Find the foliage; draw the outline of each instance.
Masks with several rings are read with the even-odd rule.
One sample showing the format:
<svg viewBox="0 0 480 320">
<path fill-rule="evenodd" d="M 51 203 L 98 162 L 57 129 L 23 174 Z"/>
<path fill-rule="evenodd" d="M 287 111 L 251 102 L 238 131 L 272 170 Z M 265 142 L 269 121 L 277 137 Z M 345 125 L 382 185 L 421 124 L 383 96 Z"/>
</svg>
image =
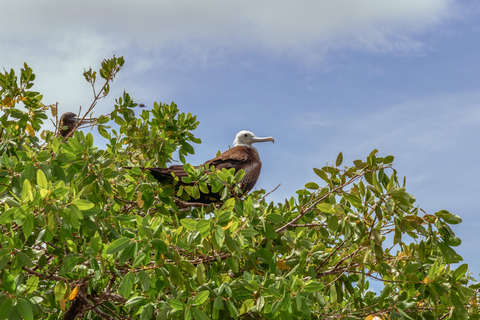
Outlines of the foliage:
<svg viewBox="0 0 480 320">
<path fill-rule="evenodd" d="M 18 78 L 13 70 L 0 75 L 1 94 L 0 163 L 0 282 L 0 319 L 72 319 L 76 316 L 86 319 L 384 319 L 478 319 L 479 282 L 472 284 L 467 264 L 453 265 L 463 260 L 453 248 L 461 242 L 449 226 L 462 222 L 457 215 L 441 210 L 433 214 L 422 213 L 392 167 L 393 156 L 379 157 L 375 149 L 364 161 L 357 160 L 352 167 L 342 167 L 341 153 L 334 165 L 314 169 L 319 181 L 309 183 L 293 197 L 277 204 L 266 202 L 263 189 L 242 197 L 236 193 L 235 184 L 242 176 L 226 170 L 222 172 L 188 167 L 193 187 L 175 190 L 169 185 L 161 185 L 138 167 L 165 166 L 177 151 L 182 161 L 195 151 L 190 143 L 201 143 L 192 133 L 199 123 L 194 116 L 180 112 L 175 104 L 155 103 L 151 110 L 145 110 L 135 117 L 136 103 L 126 92 L 117 100 L 113 112 L 98 119 L 98 131 L 107 141 L 105 149 L 95 146 L 93 134 L 77 131 L 67 140 L 53 132 L 39 132 L 49 109 L 56 117 L 56 105 L 42 105 L 42 95 L 31 90 L 35 76 L 26 63 Z M 109 93 L 110 84 L 123 65 L 123 58 L 115 58 L 103 61 L 99 73 L 105 82 L 96 93 L 96 73 L 90 69 L 83 74 L 94 90 L 94 101 L 84 116 L 89 114 L 99 99 Z M 222 194 L 222 202 L 206 206 L 191 205 L 176 198 L 191 199 L 208 190 L 207 185 Z"/>
</svg>

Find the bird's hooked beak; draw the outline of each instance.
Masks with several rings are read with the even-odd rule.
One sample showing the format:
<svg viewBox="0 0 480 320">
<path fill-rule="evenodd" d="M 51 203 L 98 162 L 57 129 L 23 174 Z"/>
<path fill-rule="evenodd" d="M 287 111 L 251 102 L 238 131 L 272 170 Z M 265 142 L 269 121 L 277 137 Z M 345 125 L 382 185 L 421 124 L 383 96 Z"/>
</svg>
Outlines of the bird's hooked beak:
<svg viewBox="0 0 480 320">
<path fill-rule="evenodd" d="M 272 137 L 253 137 L 251 141 L 253 143 L 261 142 L 265 142 L 272 141 L 270 142 L 274 143 L 274 138 Z"/>
</svg>

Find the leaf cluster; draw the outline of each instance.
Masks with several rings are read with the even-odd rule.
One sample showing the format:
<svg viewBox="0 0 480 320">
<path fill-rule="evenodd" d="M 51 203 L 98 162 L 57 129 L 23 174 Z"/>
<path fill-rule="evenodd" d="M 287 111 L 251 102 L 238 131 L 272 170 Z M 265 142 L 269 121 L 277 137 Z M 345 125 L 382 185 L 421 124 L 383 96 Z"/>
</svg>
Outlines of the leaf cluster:
<svg viewBox="0 0 480 320">
<path fill-rule="evenodd" d="M 192 144 L 202 142 L 191 133 L 199 124 L 195 116 L 180 112 L 176 104 L 154 103 L 152 109 L 135 114 L 137 103 L 126 93 L 118 98 L 112 112 L 99 118 L 97 130 L 108 141 L 104 150 L 96 146 L 93 135 L 76 130 L 68 140 L 45 131 L 41 143 L 38 134 L 43 120 L 48 119 L 40 94 L 31 91 L 34 73 L 25 65 L 19 80 L 13 71 L 1 75 L 0 164 L 0 319 L 50 319 L 78 317 L 86 319 L 436 319 L 478 319 L 479 283 L 474 283 L 455 248 L 462 243 L 450 226 L 461 222 L 461 217 L 444 210 L 431 214 L 423 212 L 415 203 L 415 197 L 407 192 L 405 180 L 399 181 L 392 156 L 380 157 L 376 149 L 363 160 L 355 160 L 352 166 L 342 166 L 343 158 L 341 152 L 333 165 L 313 169 L 318 178 L 283 203 L 266 202 L 264 189 L 240 196 L 236 186 L 244 172 L 216 171 L 208 167 L 195 168 L 186 163 L 186 155 L 195 153 Z M 179 181 L 161 185 L 140 167 L 167 166 L 176 151 L 190 176 L 182 181 L 191 185 L 179 187 Z M 94 102 L 109 92 L 109 85 L 123 64 L 123 58 L 104 60 L 99 73 L 105 83 L 98 92 L 94 91 Z M 201 193 L 220 194 L 217 204 L 191 205 L 181 200 L 199 199 Z M 89 70 L 83 74 L 95 89 L 96 72 Z M 33 135 L 29 133 L 28 124 L 33 128 Z"/>
</svg>

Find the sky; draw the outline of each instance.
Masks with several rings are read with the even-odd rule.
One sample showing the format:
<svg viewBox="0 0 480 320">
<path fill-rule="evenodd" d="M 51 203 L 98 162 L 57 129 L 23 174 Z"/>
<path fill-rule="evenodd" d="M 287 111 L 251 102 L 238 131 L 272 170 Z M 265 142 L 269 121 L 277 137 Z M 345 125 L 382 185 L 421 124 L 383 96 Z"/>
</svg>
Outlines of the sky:
<svg viewBox="0 0 480 320">
<path fill-rule="evenodd" d="M 19 70 L 25 61 L 37 75 L 34 89 L 44 94 L 44 104 L 58 103 L 60 112 L 86 110 L 92 101 L 91 89 L 81 73 L 88 68 L 98 69 L 102 59 L 123 56 L 126 64 L 111 86 L 111 94 L 96 107 L 95 116 L 112 111 L 114 102 L 125 90 L 136 100 L 149 106 L 155 102 L 177 103 L 181 111 L 197 115 L 200 125 L 194 134 L 203 140 L 188 161 L 193 164 L 199 164 L 231 146 L 236 132 L 247 129 L 259 136 L 273 136 L 276 144 L 266 143 L 257 145 L 263 163 L 262 174 L 255 187 L 270 191 L 281 184 L 266 200 L 282 202 L 309 181 L 322 182 L 311 169 L 333 163 L 340 151 L 344 156 L 344 165 L 351 165 L 354 159 L 365 159 L 372 150 L 379 149 L 379 156 L 395 155 L 394 165 L 400 178 L 407 177 L 407 190 L 417 198 L 417 205 L 430 214 L 443 209 L 459 215 L 464 221 L 453 228 L 463 242 L 456 250 L 461 254 L 476 278 L 480 280 L 480 249 L 476 233 L 480 225 L 479 201 L 480 75 L 480 2 L 471 0 L 339 0 L 306 0 L 220 1 L 168 0 L 112 1 L 17 0 L 2 2 L 0 26 L 0 68 Z"/>
</svg>

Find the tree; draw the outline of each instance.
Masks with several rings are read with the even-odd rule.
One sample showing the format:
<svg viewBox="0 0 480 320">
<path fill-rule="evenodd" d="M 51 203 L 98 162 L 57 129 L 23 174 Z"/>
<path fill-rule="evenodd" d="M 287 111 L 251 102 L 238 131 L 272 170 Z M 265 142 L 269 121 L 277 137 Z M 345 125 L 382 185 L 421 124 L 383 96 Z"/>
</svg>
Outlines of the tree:
<svg viewBox="0 0 480 320">
<path fill-rule="evenodd" d="M 138 167 L 165 166 L 176 152 L 183 163 L 194 150 L 192 144 L 202 142 L 191 133 L 200 124 L 193 115 L 180 112 L 175 104 L 155 103 L 150 111 L 143 109 L 138 118 L 133 113 L 138 104 L 126 93 L 117 99 L 112 113 L 98 118 L 98 131 L 108 141 L 105 148 L 96 147 L 92 133 L 77 131 L 67 140 L 53 132 L 40 130 L 49 110 L 56 117 L 56 105 L 43 105 L 40 93 L 31 90 L 35 76 L 26 63 L 19 76 L 12 70 L 0 75 L 1 94 L 0 161 L 0 282 L 0 319 L 74 319 L 266 319 L 478 319 L 479 283 L 469 276 L 467 264 L 453 265 L 463 261 L 453 248 L 461 244 L 449 225 L 461 223 L 460 217 L 444 210 L 432 214 L 421 211 L 392 166 L 393 156 L 379 157 L 376 149 L 363 160 L 355 160 L 352 167 L 342 166 L 342 153 L 338 155 L 335 165 L 314 169 L 319 181 L 309 183 L 284 203 L 267 203 L 264 189 L 240 195 L 235 185 L 242 173 L 194 169 L 186 164 L 193 186 L 174 190 L 173 185 L 162 185 Z M 83 74 L 95 92 L 93 102 L 83 117 L 89 116 L 98 101 L 109 92 L 110 85 L 123 65 L 123 58 L 103 60 L 99 73 L 103 82 L 98 90 L 97 73 L 90 69 Z M 222 194 L 222 202 L 208 205 L 186 203 L 178 197 L 198 198 L 198 193 L 208 191 L 208 185 Z M 116 124 L 117 130 L 109 128 L 108 124 Z"/>
</svg>

